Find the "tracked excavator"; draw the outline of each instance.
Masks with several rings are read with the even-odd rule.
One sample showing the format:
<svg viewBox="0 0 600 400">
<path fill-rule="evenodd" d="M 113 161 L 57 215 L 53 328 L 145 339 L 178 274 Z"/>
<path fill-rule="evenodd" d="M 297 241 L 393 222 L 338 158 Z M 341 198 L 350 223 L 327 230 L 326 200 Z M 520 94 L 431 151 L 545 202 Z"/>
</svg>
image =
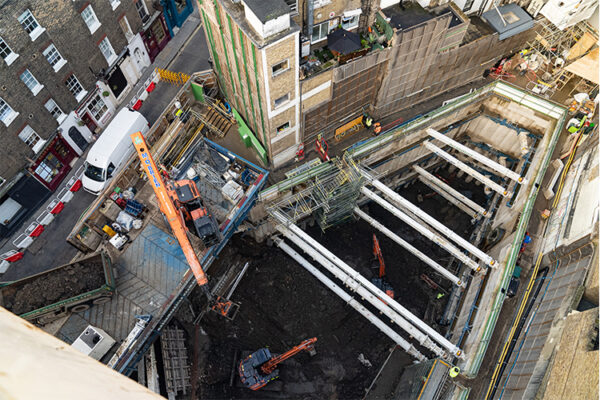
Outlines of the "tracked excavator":
<svg viewBox="0 0 600 400">
<path fill-rule="evenodd" d="M 166 176 L 164 180 L 149 151 L 148 146 L 140 131 L 131 135 L 132 141 L 140 159 L 141 164 L 147 175 L 157 198 L 160 209 L 169 224 L 174 235 L 178 241 L 196 281 L 206 295 L 209 302 L 209 307 L 227 318 L 229 310 L 234 310 L 233 302 L 219 297 L 215 299 L 209 288 L 208 279 L 194 249 L 191 244 L 188 235 L 191 231 L 195 231 L 197 236 L 201 239 L 207 248 L 220 242 L 220 232 L 218 226 L 206 207 L 202 203 L 201 197 L 194 182 L 190 180 L 172 181 Z"/>
</svg>

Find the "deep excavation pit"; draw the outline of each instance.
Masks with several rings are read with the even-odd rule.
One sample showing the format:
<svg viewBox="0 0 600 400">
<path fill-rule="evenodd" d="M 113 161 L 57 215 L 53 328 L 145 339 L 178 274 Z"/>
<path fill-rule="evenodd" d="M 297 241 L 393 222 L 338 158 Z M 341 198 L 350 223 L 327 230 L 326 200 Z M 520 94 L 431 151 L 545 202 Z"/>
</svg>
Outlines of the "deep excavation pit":
<svg viewBox="0 0 600 400">
<path fill-rule="evenodd" d="M 250 262 L 250 268 L 232 298 L 242 306 L 234 322 L 208 312 L 200 323 L 202 333 L 198 337 L 196 366 L 191 367 L 196 392 L 193 398 L 226 399 L 298 398 L 303 399 L 356 399 L 362 397 L 394 345 L 392 341 L 277 247 L 260 244 L 238 234 L 231 241 L 212 268 L 214 275 L 231 264 Z M 452 284 L 436 274 L 416 257 L 380 233 L 363 220 L 352 220 L 322 232 L 318 226 L 307 224 L 306 232 L 368 279 L 377 274 L 378 263 L 372 253 L 372 234 L 376 233 L 381 245 L 388 279 L 394 289 L 397 301 L 438 331 L 445 333 L 444 327 L 437 324 L 443 312 L 448 296 L 437 299 L 438 290 L 431 289 L 419 276 L 426 274 L 448 292 Z M 272 382 L 257 392 L 238 386 L 237 371 L 230 387 L 234 357 L 245 351 L 254 351 L 268 346 L 273 353 L 283 352 L 312 336 L 318 337 L 315 357 L 301 353 L 281 365 L 279 383 Z M 467 239 L 474 228 L 469 217 L 417 180 L 408 187 L 397 190 L 400 194 Z M 362 207 L 373 217 L 442 265 L 447 265 L 450 259 L 449 254 L 376 204 L 371 203 Z M 436 172 L 459 190 L 485 207 L 486 198 L 482 188 L 442 169 Z M 194 364 L 194 325 L 189 307 L 181 307 L 174 322 L 186 328 L 188 340 L 187 345 L 190 363 Z M 199 291 L 194 291 L 189 298 L 196 313 L 206 303 Z M 413 359 L 403 351 L 404 365 L 412 364 Z M 369 367 L 359 361 L 360 354 L 373 365 Z M 406 333 L 398 331 L 407 339 Z M 420 348 L 428 356 L 427 350 Z"/>
</svg>

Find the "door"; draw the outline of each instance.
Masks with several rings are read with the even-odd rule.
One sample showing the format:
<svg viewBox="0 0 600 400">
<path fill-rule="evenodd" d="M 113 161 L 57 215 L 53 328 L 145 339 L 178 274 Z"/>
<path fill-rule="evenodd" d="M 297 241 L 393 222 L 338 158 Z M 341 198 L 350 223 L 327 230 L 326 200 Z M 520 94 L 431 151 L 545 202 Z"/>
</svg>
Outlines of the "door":
<svg viewBox="0 0 600 400">
<path fill-rule="evenodd" d="M 120 68 L 115 68 L 113 73 L 108 79 L 108 83 L 111 90 L 116 98 L 120 97 L 119 96 L 124 90 L 127 87 L 128 83 L 123 73 Z"/>
<path fill-rule="evenodd" d="M 76 146 L 78 146 L 82 153 L 83 152 L 84 152 L 89 145 L 87 141 L 76 127 L 73 126 L 69 129 L 68 134 L 71 139 L 72 139 Z"/>
<path fill-rule="evenodd" d="M 97 128 L 98 128 L 97 124 L 96 124 L 88 113 L 85 113 L 82 117 L 81 119 L 92 133 L 95 133 Z"/>
</svg>

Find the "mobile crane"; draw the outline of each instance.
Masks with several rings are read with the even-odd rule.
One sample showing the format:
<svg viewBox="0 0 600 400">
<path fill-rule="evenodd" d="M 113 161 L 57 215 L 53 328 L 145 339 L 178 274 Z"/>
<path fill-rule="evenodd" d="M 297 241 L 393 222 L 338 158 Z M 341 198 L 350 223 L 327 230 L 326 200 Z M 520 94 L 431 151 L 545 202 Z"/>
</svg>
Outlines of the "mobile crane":
<svg viewBox="0 0 600 400">
<path fill-rule="evenodd" d="M 379 270 L 378 277 L 372 279 L 372 283 L 381 290 L 385 292 L 389 297 L 394 298 L 394 290 L 391 286 L 386 279 L 385 270 L 385 265 L 381 249 L 377 238 L 375 234 L 373 234 L 373 255 L 378 259 L 379 263 Z"/>
<path fill-rule="evenodd" d="M 262 348 L 256 351 L 240 362 L 238 370 L 241 381 L 245 386 L 252 390 L 257 390 L 263 387 L 269 382 L 279 377 L 278 365 L 285 360 L 292 357 L 301 351 L 305 350 L 312 354 L 314 353 L 314 344 L 318 339 L 315 337 L 310 339 L 304 340 L 301 344 L 278 356 L 273 356 L 268 348 Z"/>
<path fill-rule="evenodd" d="M 187 235 L 189 230 L 186 224 L 186 219 L 191 219 L 200 237 L 206 245 L 214 244 L 216 232 L 208 232 L 204 229 L 209 223 L 214 231 L 214 221 L 200 202 L 200 196 L 193 181 L 180 181 L 173 183 L 168 181 L 166 185 L 150 153 L 146 141 L 140 131 L 131 135 L 132 141 L 157 198 L 161 212 L 165 215 L 174 235 L 178 241 L 197 282 L 209 300 L 209 306 L 214 309 L 226 310 L 220 314 L 226 316 L 227 310 L 231 309 L 232 302 L 221 298 L 214 299 L 208 285 L 208 279 Z"/>
</svg>

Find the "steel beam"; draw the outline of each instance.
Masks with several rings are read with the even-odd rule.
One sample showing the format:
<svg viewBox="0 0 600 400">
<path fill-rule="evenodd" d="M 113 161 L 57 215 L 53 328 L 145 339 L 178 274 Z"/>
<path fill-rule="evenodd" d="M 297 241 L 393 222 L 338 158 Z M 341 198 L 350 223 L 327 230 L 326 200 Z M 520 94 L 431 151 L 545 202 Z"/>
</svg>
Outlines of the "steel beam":
<svg viewBox="0 0 600 400">
<path fill-rule="evenodd" d="M 413 168 L 419 175 L 420 180 L 425 184 L 435 190 L 450 201 L 452 202 L 446 195 L 450 196 L 459 202 L 468 207 L 467 209 L 469 209 L 482 216 L 489 218 L 490 216 L 486 209 L 476 203 L 441 180 L 437 178 L 424 169 L 417 165 L 413 165 Z M 441 192 L 445 192 L 445 195 Z M 453 204 L 458 205 L 453 202 Z M 465 212 L 469 213 L 463 209 Z"/>
<path fill-rule="evenodd" d="M 444 268 L 436 262 L 407 242 L 373 218 L 357 207 L 354 210 L 355 214 L 362 218 L 374 227 L 394 241 L 416 256 L 431 267 L 437 272 L 445 278 L 449 280 L 454 284 L 460 287 L 466 287 L 465 282 Z"/>
<path fill-rule="evenodd" d="M 426 148 L 458 168 L 484 184 L 504 197 L 510 197 L 511 193 L 502 186 L 493 181 L 458 159 L 435 145 L 429 141 L 422 142 Z"/>
<path fill-rule="evenodd" d="M 379 329 L 410 355 L 420 361 L 425 361 L 427 358 L 421 353 L 409 342 L 403 338 L 361 304 L 344 290 L 316 268 L 308 261 L 284 242 L 281 238 L 273 239 L 279 248 L 280 248 L 336 294 L 343 300 Z"/>
<path fill-rule="evenodd" d="M 436 139 L 485 165 L 506 177 L 521 184 L 526 184 L 527 180 L 519 174 L 500 164 L 492 160 L 445 135 L 433 129 L 429 128 L 425 131 L 432 137 Z"/>
</svg>

